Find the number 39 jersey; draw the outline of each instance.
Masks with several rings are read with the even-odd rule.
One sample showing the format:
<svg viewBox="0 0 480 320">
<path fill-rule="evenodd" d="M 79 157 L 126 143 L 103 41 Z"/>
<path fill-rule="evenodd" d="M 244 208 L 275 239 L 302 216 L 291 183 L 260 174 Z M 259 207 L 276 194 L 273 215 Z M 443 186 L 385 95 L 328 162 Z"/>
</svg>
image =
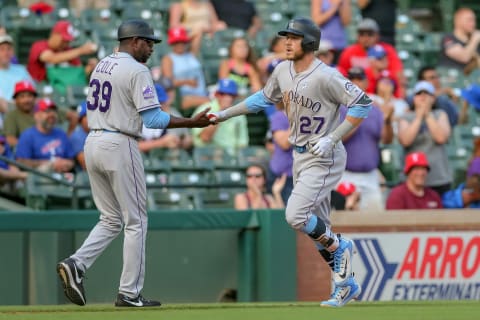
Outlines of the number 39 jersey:
<svg viewBox="0 0 480 320">
<path fill-rule="evenodd" d="M 120 52 L 108 56 L 102 59 L 97 65 L 91 75 L 89 85 L 89 89 L 87 99 L 87 116 L 90 129 L 103 129 L 122 132 L 127 135 L 141 137 L 142 121 L 139 112 L 149 109 L 159 107 L 158 99 L 151 75 L 147 67 L 138 62 L 130 55 L 124 52 Z"/>
<path fill-rule="evenodd" d="M 343 76 L 335 69 L 326 65 L 316 58 L 307 70 L 296 74 L 292 61 L 285 61 L 276 66 L 264 89 L 265 96 L 275 103 L 283 101 L 289 119 L 290 129 L 289 142 L 294 145 L 303 146 L 308 143 L 315 144 L 319 138 L 327 135 L 338 126 L 340 117 L 339 110 L 340 105 L 350 106 L 355 105 L 369 105 L 371 101 L 363 91 Z"/>
</svg>

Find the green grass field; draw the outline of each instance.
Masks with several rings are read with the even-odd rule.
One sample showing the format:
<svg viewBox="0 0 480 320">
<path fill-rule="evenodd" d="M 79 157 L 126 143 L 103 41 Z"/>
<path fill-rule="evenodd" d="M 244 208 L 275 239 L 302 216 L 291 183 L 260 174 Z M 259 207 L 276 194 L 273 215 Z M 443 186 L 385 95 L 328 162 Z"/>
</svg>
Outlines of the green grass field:
<svg viewBox="0 0 480 320">
<path fill-rule="evenodd" d="M 171 304 L 156 308 L 143 309 L 115 308 L 110 305 L 92 305 L 81 307 L 70 305 L 48 306 L 0 306 L 0 319 L 89 320 L 99 319 L 106 320 L 130 320 L 139 319 L 144 320 L 157 319 L 180 320 L 248 320 L 252 319 L 273 320 L 327 319 L 336 320 L 463 320 L 471 320 L 478 319 L 480 315 L 480 301 L 436 301 L 434 302 L 379 302 L 373 303 L 355 302 L 338 309 L 321 307 L 316 303 L 265 303 L 209 304 Z"/>
</svg>

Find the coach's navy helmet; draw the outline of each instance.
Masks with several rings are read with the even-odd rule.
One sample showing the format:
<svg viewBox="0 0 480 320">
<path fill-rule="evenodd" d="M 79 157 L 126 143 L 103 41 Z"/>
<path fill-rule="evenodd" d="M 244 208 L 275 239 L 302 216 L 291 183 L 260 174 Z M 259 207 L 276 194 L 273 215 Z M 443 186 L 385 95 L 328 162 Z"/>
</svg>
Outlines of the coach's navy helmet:
<svg viewBox="0 0 480 320">
<path fill-rule="evenodd" d="M 299 17 L 300 18 L 295 18 L 289 21 L 285 29 L 278 32 L 278 35 L 282 36 L 286 36 L 288 34 L 294 34 L 303 37 L 302 44 L 302 49 L 305 51 L 314 51 L 318 50 L 320 42 L 321 34 L 320 28 L 311 20 L 307 18 Z"/>
<path fill-rule="evenodd" d="M 140 19 L 132 19 L 123 22 L 119 27 L 117 33 L 117 38 L 119 41 L 125 39 L 135 37 L 142 38 L 158 43 L 162 41 L 154 34 L 154 30 L 151 28 L 149 24 L 144 21 Z"/>
</svg>

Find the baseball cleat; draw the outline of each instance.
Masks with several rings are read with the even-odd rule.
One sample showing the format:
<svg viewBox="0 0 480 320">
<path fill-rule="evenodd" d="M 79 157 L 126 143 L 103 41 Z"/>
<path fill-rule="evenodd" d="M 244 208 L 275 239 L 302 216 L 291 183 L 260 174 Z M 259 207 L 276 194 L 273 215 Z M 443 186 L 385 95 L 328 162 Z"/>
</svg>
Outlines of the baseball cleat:
<svg viewBox="0 0 480 320">
<path fill-rule="evenodd" d="M 85 291 L 84 293 L 83 282 L 84 275 L 81 270 L 77 268 L 75 262 L 72 258 L 68 258 L 57 264 L 57 272 L 60 278 L 66 297 L 73 303 L 82 306 L 86 304 Z"/>
<path fill-rule="evenodd" d="M 339 246 L 333 253 L 333 278 L 336 285 L 341 285 L 347 281 L 352 273 L 352 260 L 351 262 L 353 251 L 353 241 L 342 236 L 339 240 Z"/>
<path fill-rule="evenodd" d="M 135 298 L 130 298 L 124 295 L 119 293 L 115 302 L 115 306 L 118 307 L 150 307 L 161 306 L 161 302 L 157 301 L 145 299 L 142 295 L 139 295 Z"/>
<path fill-rule="evenodd" d="M 348 280 L 344 284 L 340 286 L 336 285 L 334 291 L 328 300 L 321 302 L 321 306 L 326 307 L 341 307 L 343 306 L 353 299 L 358 298 L 361 293 L 361 288 L 359 284 L 355 280 L 353 276 L 350 276 Z"/>
</svg>

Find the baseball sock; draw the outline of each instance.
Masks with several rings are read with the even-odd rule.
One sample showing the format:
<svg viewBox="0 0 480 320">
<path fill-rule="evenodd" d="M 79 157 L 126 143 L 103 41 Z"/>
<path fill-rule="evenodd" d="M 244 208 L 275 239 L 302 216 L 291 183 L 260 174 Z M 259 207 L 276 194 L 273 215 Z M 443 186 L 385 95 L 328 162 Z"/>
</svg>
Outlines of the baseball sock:
<svg viewBox="0 0 480 320">
<path fill-rule="evenodd" d="M 329 252 L 333 252 L 338 248 L 339 244 L 339 240 L 336 234 L 331 231 L 329 227 L 326 226 L 324 222 L 315 215 L 312 214 L 310 218 L 307 222 L 301 229 L 305 233 L 312 238 L 315 242 L 320 244 Z"/>
</svg>

